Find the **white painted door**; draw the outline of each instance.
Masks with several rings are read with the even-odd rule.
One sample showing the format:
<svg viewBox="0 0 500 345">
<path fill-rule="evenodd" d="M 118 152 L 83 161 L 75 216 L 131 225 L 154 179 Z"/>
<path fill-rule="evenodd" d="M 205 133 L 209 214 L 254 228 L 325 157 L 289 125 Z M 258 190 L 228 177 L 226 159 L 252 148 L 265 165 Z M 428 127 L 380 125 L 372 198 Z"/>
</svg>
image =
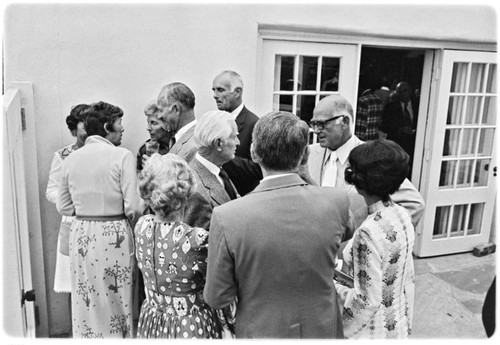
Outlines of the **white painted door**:
<svg viewBox="0 0 500 345">
<path fill-rule="evenodd" d="M 497 97 L 497 70 L 495 53 L 459 51 L 443 51 L 440 67 L 440 76 L 435 82 L 437 94 L 433 101 L 426 132 L 430 136 L 424 157 L 421 190 L 426 201 L 426 210 L 417 230 L 417 240 L 414 253 L 422 257 L 472 251 L 475 246 L 488 242 L 493 218 L 496 193 L 497 163 L 496 159 Z"/>
<path fill-rule="evenodd" d="M 19 90 L 13 89 L 8 89 L 3 98 L 3 203 L 3 278 L 3 311 L 4 329 L 7 334 L 18 337 L 35 337 L 35 314 L 33 302 L 23 301 L 23 293 L 32 290 L 31 266 L 30 261 L 27 206 L 22 128 L 21 109 L 21 94 Z"/>
<path fill-rule="evenodd" d="M 357 80 L 359 61 L 359 45 L 304 42 L 264 39 L 262 49 L 262 63 L 260 83 L 257 83 L 257 94 L 259 102 L 255 107 L 257 113 L 263 115 L 271 111 L 282 110 L 292 112 L 307 122 L 311 119 L 314 107 L 320 99 L 331 94 L 340 93 L 350 101 L 354 109 L 356 108 Z"/>
</svg>

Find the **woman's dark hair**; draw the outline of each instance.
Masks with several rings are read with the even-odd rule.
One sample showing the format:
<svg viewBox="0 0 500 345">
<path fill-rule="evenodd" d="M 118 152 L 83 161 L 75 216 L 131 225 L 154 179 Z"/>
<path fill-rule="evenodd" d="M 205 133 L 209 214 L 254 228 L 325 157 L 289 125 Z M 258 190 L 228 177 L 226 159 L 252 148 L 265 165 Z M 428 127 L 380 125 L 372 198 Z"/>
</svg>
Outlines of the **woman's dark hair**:
<svg viewBox="0 0 500 345">
<path fill-rule="evenodd" d="M 355 185 L 358 189 L 362 189 L 368 194 L 379 196 L 384 201 L 388 201 L 391 194 L 398 190 L 408 173 L 408 168 L 409 156 L 398 144 L 392 141 L 384 139 L 378 139 L 369 141 L 356 147 L 351 151 L 348 159 L 350 166 L 345 171 L 345 179 L 347 183 Z"/>
<path fill-rule="evenodd" d="M 83 114 L 85 110 L 87 110 L 90 106 L 87 104 L 78 104 L 72 108 L 70 113 L 71 114 L 66 117 L 66 123 L 68 127 L 68 128 L 71 132 L 76 131 L 78 123 L 80 122 L 84 122 L 85 118 Z"/>
<path fill-rule="evenodd" d="M 83 115 L 85 116 L 84 126 L 88 136 L 95 135 L 99 135 L 106 138 L 107 133 L 105 128 L 110 132 L 114 131 L 113 124 L 115 120 L 123 116 L 123 112 L 121 108 L 105 102 L 100 101 L 96 103 L 91 104 L 89 108 L 85 111 Z"/>
</svg>

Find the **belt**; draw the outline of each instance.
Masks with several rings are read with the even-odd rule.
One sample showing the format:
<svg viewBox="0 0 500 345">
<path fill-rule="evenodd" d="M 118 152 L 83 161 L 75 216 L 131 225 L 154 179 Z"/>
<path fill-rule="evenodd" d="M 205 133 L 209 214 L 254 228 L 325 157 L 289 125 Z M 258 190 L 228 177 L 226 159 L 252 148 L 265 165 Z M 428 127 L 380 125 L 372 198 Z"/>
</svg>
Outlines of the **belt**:
<svg viewBox="0 0 500 345">
<path fill-rule="evenodd" d="M 121 215 L 96 216 L 90 216 L 76 215 L 76 219 L 78 220 L 93 221 L 115 221 L 127 219 L 127 218 L 124 214 L 120 214 Z"/>
</svg>

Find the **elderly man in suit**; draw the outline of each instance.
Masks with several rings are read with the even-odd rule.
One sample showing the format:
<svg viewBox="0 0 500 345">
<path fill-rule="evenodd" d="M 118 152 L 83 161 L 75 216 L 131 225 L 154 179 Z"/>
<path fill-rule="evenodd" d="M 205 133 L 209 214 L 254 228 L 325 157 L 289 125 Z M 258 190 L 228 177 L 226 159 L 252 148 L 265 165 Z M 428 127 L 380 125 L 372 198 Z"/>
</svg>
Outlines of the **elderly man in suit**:
<svg viewBox="0 0 500 345">
<path fill-rule="evenodd" d="M 240 144 L 236 150 L 236 158 L 224 164 L 224 168 L 235 185 L 240 195 L 245 195 L 254 189 L 262 178 L 262 173 L 259 166 L 251 160 L 250 150 L 252 131 L 258 119 L 258 117 L 244 106 L 242 99 L 243 91 L 243 84 L 241 76 L 237 73 L 233 71 L 223 71 L 214 78 L 212 88 L 215 101 L 219 110 L 223 110 L 231 113 L 237 124 L 238 133 L 238 137 Z"/>
<path fill-rule="evenodd" d="M 238 195 L 235 187 L 222 167 L 223 164 L 234 158 L 236 148 L 239 143 L 237 136 L 237 127 L 235 122 L 231 115 L 224 111 L 210 111 L 203 115 L 198 121 L 193 137 L 198 151 L 189 164 L 193 171 L 196 182 L 196 194 L 203 196 L 202 200 L 198 198 L 192 198 L 187 204 L 185 212 L 184 221 L 188 224 L 196 224 L 196 226 L 209 230 L 210 217 L 212 213 L 213 208 L 235 199 Z"/>
<path fill-rule="evenodd" d="M 158 117 L 165 122 L 166 130 L 172 132 L 174 138 L 168 153 L 173 153 L 190 162 L 196 153 L 196 148 L 193 137 L 196 121 L 194 110 L 195 102 L 195 97 L 191 89 L 184 84 L 178 82 L 174 82 L 164 86 L 161 90 L 157 98 L 157 104 L 162 109 L 162 113 Z"/>
<path fill-rule="evenodd" d="M 306 124 L 293 114 L 285 112 L 273 112 L 259 119 L 254 129 L 251 153 L 253 158 L 261 167 L 264 178 L 254 191 L 242 197 L 215 208 L 212 215 L 210 230 L 207 278 L 204 294 L 206 302 L 214 308 L 225 308 L 237 298 L 236 338 L 343 338 L 343 333 L 335 288 L 333 283 L 334 263 L 341 237 L 348 223 L 349 198 L 344 191 L 308 185 L 296 174 L 307 150 L 309 130 Z"/>
<path fill-rule="evenodd" d="M 311 145 L 308 165 L 310 177 L 320 185 L 325 186 L 338 187 L 348 192 L 351 202 L 351 210 L 353 217 L 350 229 L 344 240 L 350 239 L 354 230 L 367 218 L 367 206 L 363 198 L 352 185 L 345 183 L 344 173 L 348 163 L 347 159 L 351 150 L 363 142 L 354 135 L 352 130 L 353 116 L 353 109 L 350 103 L 341 95 L 332 95 L 322 99 L 313 110 L 313 117 L 310 124 L 318 136 L 318 143 Z M 425 204 L 423 198 L 410 181 L 406 178 L 400 188 L 390 197 L 394 202 L 404 207 L 410 212 L 413 225 L 416 226 L 422 215 Z"/>
</svg>

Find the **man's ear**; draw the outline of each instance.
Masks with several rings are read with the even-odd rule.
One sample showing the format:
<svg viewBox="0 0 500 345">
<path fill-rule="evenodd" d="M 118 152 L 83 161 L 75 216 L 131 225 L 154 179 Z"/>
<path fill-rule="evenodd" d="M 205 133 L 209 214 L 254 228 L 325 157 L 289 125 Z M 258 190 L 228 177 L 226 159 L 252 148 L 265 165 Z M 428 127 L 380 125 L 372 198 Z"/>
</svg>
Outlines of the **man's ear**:
<svg viewBox="0 0 500 345">
<path fill-rule="evenodd" d="M 108 129 L 108 123 L 105 123 L 103 126 L 105 131 L 107 132 L 105 133 L 110 133 L 110 131 Z"/>
<path fill-rule="evenodd" d="M 222 149 L 222 145 L 223 143 L 221 138 L 218 138 L 214 140 L 214 146 L 216 150 L 220 152 Z"/>
<path fill-rule="evenodd" d="M 260 158 L 255 151 L 254 144 L 252 141 L 250 148 L 250 152 L 253 163 L 254 161 L 256 164 L 260 164 Z"/>
<path fill-rule="evenodd" d="M 308 162 L 309 153 L 310 153 L 309 147 L 307 144 L 305 148 L 304 149 L 304 150 L 300 165 L 304 165 L 305 164 Z"/>
</svg>

